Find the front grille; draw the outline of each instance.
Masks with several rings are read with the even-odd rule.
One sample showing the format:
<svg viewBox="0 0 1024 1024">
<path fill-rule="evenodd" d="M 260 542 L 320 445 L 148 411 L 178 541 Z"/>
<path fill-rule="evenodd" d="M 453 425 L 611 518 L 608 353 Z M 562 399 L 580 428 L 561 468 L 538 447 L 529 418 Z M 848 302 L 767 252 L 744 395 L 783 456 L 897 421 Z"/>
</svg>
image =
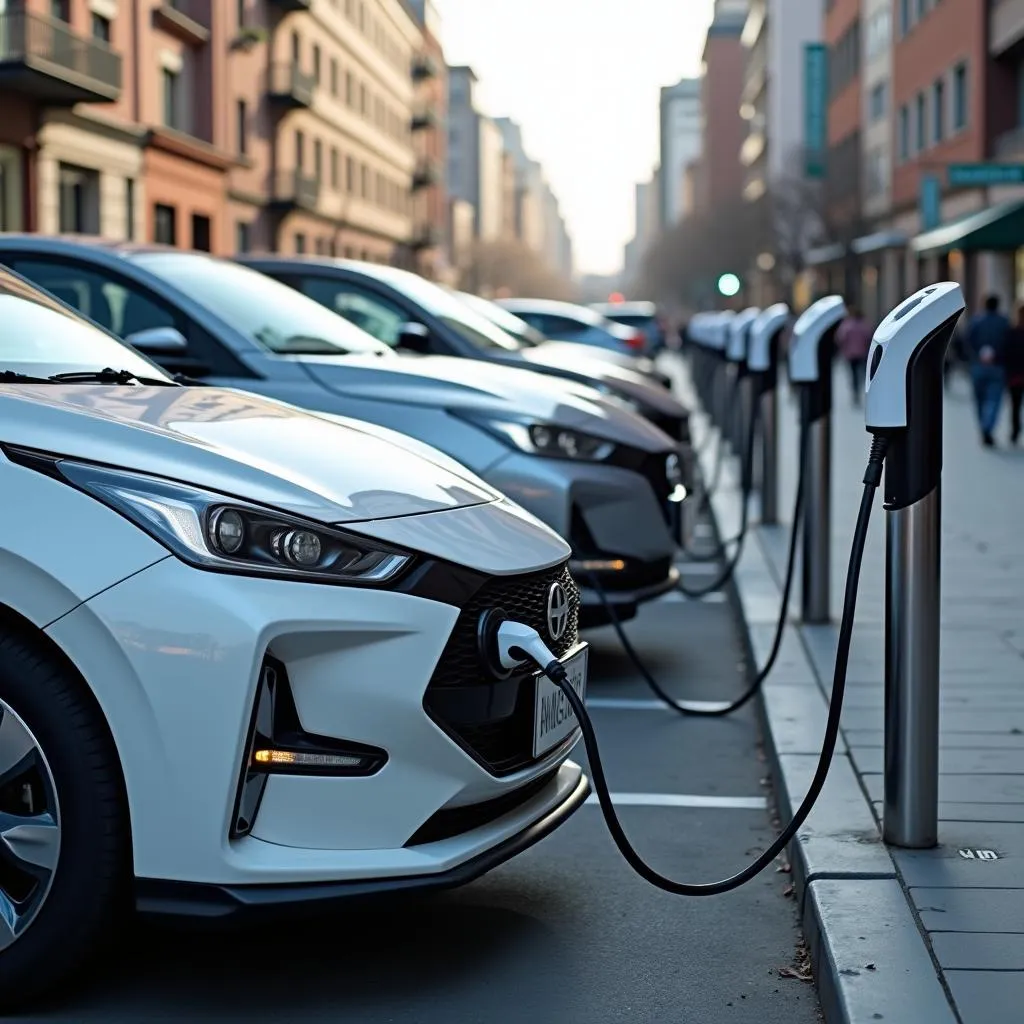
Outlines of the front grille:
<svg viewBox="0 0 1024 1024">
<path fill-rule="evenodd" d="M 541 572 L 517 577 L 494 577 L 486 581 L 462 609 L 430 681 L 424 699 L 424 708 L 433 721 L 482 765 L 495 775 L 509 774 L 528 766 L 532 761 L 535 683 L 529 669 L 502 680 L 496 680 L 480 656 L 478 634 L 481 616 L 489 609 L 502 608 L 509 617 L 535 628 L 556 656 L 561 657 L 578 644 L 579 590 L 564 565 Z M 552 583 L 561 582 L 569 599 L 571 611 L 566 631 L 557 642 L 550 639 L 547 626 L 547 599 Z"/>
<path fill-rule="evenodd" d="M 662 509 L 667 522 L 671 522 L 671 514 L 669 498 L 671 492 L 669 483 L 667 465 L 667 454 L 663 453 L 647 455 L 636 468 L 638 472 L 648 480 Z"/>
</svg>

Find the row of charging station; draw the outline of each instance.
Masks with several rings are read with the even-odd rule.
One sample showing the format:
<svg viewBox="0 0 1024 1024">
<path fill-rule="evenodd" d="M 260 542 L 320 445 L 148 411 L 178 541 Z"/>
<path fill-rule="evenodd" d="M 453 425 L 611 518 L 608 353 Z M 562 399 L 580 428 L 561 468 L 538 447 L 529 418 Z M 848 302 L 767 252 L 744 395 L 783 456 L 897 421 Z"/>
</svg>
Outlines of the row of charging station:
<svg viewBox="0 0 1024 1024">
<path fill-rule="evenodd" d="M 865 380 L 865 427 L 885 444 L 886 576 L 885 635 L 885 765 L 884 838 L 892 844 L 920 848 L 937 843 L 938 793 L 940 486 L 942 459 L 942 361 L 965 302 L 959 285 L 944 282 L 923 289 L 895 308 L 879 325 L 872 343 Z M 799 392 L 801 439 L 799 468 L 806 491 L 801 528 L 801 621 L 807 625 L 831 622 L 832 448 L 831 428 L 835 334 L 847 311 L 843 299 L 835 294 L 816 301 L 795 320 L 787 305 L 696 314 L 686 329 L 692 382 L 708 420 L 708 440 L 716 437 L 720 450 L 739 456 L 744 438 L 755 431 L 751 479 L 741 464 L 738 476 L 745 500 L 756 493 L 760 500 L 758 525 L 770 527 L 779 523 L 779 368 L 786 348 L 789 385 Z"/>
</svg>

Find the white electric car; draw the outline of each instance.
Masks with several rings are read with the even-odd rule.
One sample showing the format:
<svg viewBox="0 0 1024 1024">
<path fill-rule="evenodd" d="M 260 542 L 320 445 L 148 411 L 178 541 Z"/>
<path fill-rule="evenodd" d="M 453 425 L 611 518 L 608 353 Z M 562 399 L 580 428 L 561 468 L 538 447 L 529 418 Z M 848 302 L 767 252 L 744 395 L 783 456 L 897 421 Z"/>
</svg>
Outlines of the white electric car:
<svg viewBox="0 0 1024 1024">
<path fill-rule="evenodd" d="M 318 906 L 356 894 L 456 885 L 473 879 L 548 834 L 585 800 L 589 781 L 568 757 L 579 731 L 561 691 L 529 671 L 504 671 L 490 641 L 497 612 L 537 628 L 583 690 L 588 650 L 577 636 L 578 591 L 567 570 L 569 547 L 555 533 L 442 454 L 381 428 L 327 418 L 241 391 L 178 385 L 147 360 L 13 274 L 0 270 L 0 800 L 0 1002 L 22 1001 L 55 984 L 91 951 L 127 898 L 147 912 L 217 915 L 274 906 Z"/>
</svg>

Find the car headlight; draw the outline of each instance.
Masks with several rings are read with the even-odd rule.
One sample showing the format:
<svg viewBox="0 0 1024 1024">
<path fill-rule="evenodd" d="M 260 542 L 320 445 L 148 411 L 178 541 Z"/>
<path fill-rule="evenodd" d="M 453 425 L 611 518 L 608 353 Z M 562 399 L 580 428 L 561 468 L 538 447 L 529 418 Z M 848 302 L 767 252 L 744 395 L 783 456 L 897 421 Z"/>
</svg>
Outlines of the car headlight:
<svg viewBox="0 0 1024 1024">
<path fill-rule="evenodd" d="M 613 443 L 585 433 L 553 424 L 499 419 L 474 419 L 473 422 L 501 438 L 519 450 L 531 454 L 577 461 L 603 461 L 611 455 L 615 448 Z"/>
<path fill-rule="evenodd" d="M 203 569 L 306 580 L 311 582 L 349 584 L 381 584 L 394 578 L 411 560 L 411 556 L 329 527 L 205 489 L 150 476 L 66 460 L 55 460 L 53 465 L 68 482 L 124 516 L 186 562 Z"/>
</svg>

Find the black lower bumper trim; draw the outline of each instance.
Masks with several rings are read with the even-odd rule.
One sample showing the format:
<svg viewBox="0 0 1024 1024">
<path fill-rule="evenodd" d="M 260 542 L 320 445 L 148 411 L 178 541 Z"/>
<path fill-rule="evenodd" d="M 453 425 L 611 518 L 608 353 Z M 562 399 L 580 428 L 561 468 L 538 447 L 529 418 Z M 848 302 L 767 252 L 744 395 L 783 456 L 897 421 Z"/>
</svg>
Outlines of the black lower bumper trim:
<svg viewBox="0 0 1024 1024">
<path fill-rule="evenodd" d="M 428 875 L 350 881 L 267 885 L 222 885 L 137 878 L 135 882 L 135 905 L 140 913 L 212 919 L 235 919 L 243 915 L 283 911 L 328 910 L 334 905 L 357 899 L 454 888 L 471 882 L 537 843 L 561 824 L 583 804 L 590 792 L 590 782 L 584 773 L 572 792 L 559 804 L 522 831 L 489 850 L 447 871 Z"/>
</svg>

